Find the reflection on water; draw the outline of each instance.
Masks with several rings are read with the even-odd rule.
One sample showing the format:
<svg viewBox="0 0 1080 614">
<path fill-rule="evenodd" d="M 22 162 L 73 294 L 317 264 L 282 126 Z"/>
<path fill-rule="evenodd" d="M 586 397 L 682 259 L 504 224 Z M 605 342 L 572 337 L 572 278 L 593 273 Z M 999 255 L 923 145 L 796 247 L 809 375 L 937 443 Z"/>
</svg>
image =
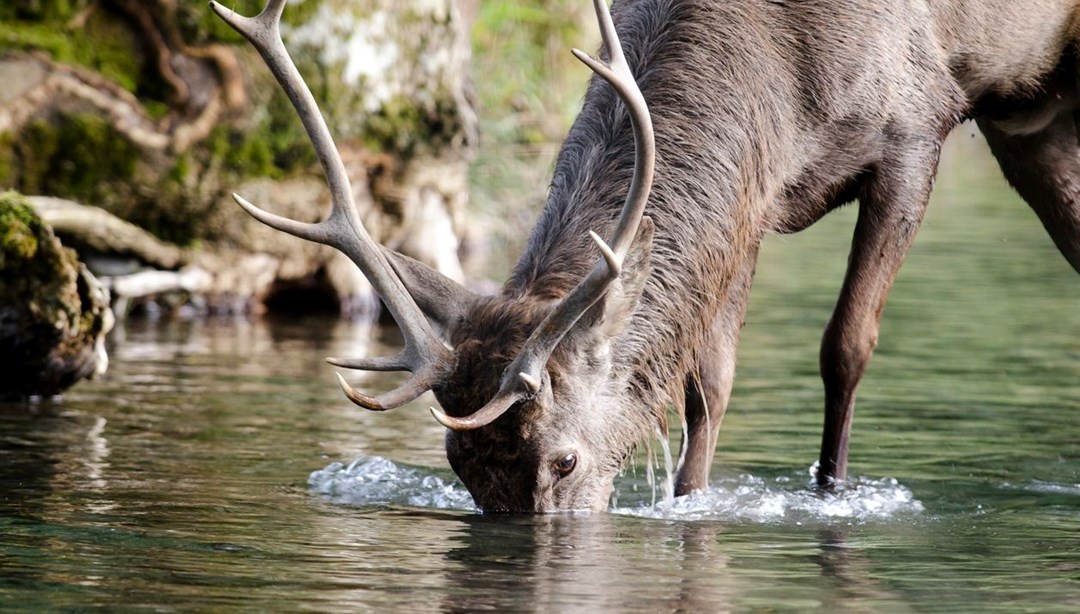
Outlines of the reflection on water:
<svg viewBox="0 0 1080 614">
<path fill-rule="evenodd" d="M 816 370 L 817 341 L 839 287 L 854 211 L 841 211 L 801 236 L 774 238 L 764 248 L 739 358 L 738 376 L 709 492 L 666 505 L 650 484 L 664 479 L 662 453 L 643 453 L 619 480 L 616 514 L 536 516 L 477 515 L 445 462 L 441 428 L 427 413 L 430 397 L 382 415 L 360 411 L 342 398 L 322 357 L 384 351 L 393 334 L 326 320 L 131 323 L 111 337 L 112 369 L 107 379 L 78 386 L 59 401 L 0 405 L 0 603 L 30 611 L 76 609 L 455 611 L 698 611 L 787 610 L 1080 611 L 1080 283 L 1028 212 L 968 142 L 954 143 L 927 220 L 886 311 L 880 346 L 861 390 L 853 435 L 851 472 L 862 477 L 853 489 L 832 498 L 808 490 L 806 468 L 816 455 L 821 425 L 821 392 Z M 353 374 L 366 389 L 389 389 L 395 383 L 379 375 Z"/>
</svg>

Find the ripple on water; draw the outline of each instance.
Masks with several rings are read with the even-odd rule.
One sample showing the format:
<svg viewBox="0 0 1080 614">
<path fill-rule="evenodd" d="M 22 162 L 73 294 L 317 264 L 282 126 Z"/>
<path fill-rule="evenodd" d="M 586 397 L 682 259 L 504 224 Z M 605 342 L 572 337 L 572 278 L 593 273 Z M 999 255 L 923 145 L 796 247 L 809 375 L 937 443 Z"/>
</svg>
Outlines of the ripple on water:
<svg viewBox="0 0 1080 614">
<path fill-rule="evenodd" d="M 1018 485 L 1007 482 L 1001 484 L 1002 488 L 1026 490 L 1029 491 L 1043 493 L 1069 495 L 1080 495 L 1080 483 L 1076 484 L 1062 484 L 1038 480 L 1034 480 L 1028 483 Z"/>
</svg>

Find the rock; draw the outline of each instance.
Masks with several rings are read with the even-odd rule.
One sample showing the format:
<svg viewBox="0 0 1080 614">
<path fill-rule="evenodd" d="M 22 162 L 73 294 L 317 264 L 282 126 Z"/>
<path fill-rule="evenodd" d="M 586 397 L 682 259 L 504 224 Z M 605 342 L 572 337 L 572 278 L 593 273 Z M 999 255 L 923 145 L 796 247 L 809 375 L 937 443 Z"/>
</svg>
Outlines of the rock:
<svg viewBox="0 0 1080 614">
<path fill-rule="evenodd" d="M 103 373 L 108 364 L 103 340 L 113 324 L 113 315 L 109 307 L 108 293 L 79 261 L 73 251 L 62 246 L 49 227 L 38 218 L 22 197 L 13 192 L 0 193 L 0 399 L 17 399 L 58 394 L 81 379 Z"/>
</svg>

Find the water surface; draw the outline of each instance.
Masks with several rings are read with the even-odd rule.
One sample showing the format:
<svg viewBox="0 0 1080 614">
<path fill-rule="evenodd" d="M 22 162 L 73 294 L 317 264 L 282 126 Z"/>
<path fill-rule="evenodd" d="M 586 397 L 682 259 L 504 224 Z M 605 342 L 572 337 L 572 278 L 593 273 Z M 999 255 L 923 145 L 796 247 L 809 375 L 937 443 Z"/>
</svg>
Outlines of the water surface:
<svg viewBox="0 0 1080 614">
<path fill-rule="evenodd" d="M 408 611 L 805 611 L 1078 611 L 1080 602 L 1080 279 L 1057 253 L 1032 213 L 1010 192 L 973 141 L 953 142 L 927 221 L 892 293 L 878 349 L 861 389 L 851 451 L 852 487 L 837 496 L 822 495 L 807 487 L 821 429 L 821 388 L 816 371 L 818 339 L 840 283 L 855 210 L 840 211 L 802 235 L 770 239 L 762 256 L 739 357 L 737 382 L 708 493 L 670 502 L 656 486 L 665 477 L 663 448 L 654 441 L 618 481 L 611 514 L 539 516 L 481 516 L 448 468 L 441 446 L 442 428 L 427 415 L 428 398 L 385 414 L 364 413 L 342 398 L 322 357 L 384 351 L 395 335 L 326 319 L 129 323 L 112 336 L 110 374 L 47 403 L 0 406 L 0 606 L 30 611 L 92 608 Z M 394 382 L 358 375 L 365 389 L 388 389 Z"/>
</svg>

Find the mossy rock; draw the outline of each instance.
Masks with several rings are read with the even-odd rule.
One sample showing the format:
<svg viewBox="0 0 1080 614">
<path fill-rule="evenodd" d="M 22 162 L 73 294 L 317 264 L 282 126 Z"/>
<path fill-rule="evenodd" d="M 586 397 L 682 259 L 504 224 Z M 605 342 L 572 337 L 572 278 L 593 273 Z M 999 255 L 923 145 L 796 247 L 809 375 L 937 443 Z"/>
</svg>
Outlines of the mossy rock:
<svg viewBox="0 0 1080 614">
<path fill-rule="evenodd" d="M 94 374 L 101 365 L 100 343 L 112 320 L 106 293 L 80 263 L 72 250 L 64 248 L 48 226 L 42 222 L 17 192 L 0 193 L 0 399 L 55 395 L 81 379 Z"/>
</svg>

